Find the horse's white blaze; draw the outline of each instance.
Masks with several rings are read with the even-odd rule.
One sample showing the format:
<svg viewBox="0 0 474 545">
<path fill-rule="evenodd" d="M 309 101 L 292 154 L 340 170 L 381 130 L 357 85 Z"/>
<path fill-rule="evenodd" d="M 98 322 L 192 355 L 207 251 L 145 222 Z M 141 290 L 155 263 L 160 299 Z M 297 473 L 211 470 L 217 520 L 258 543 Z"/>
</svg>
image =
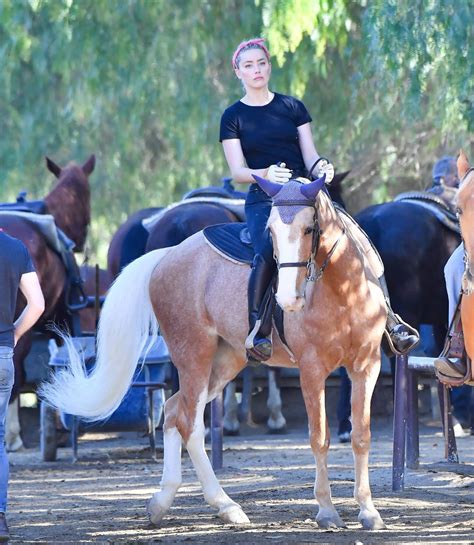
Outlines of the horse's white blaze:
<svg viewBox="0 0 474 545">
<path fill-rule="evenodd" d="M 279 217 L 272 225 L 277 242 L 279 254 L 278 258 L 280 263 L 300 262 L 299 252 L 300 254 L 300 241 L 299 237 L 293 237 L 293 240 L 290 239 L 290 234 L 295 225 L 284 224 Z M 285 310 L 292 310 L 296 302 L 300 295 L 297 291 L 296 284 L 299 267 L 284 267 L 279 270 L 278 281 L 278 289 L 276 295 L 276 299 L 280 306 Z"/>
</svg>

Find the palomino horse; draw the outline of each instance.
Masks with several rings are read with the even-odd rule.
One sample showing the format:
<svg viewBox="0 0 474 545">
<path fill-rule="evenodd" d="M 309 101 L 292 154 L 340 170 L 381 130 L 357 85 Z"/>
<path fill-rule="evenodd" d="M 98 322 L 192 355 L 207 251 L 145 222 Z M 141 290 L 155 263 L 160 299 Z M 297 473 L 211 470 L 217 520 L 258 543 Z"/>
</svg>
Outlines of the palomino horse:
<svg viewBox="0 0 474 545">
<path fill-rule="evenodd" d="M 463 329 L 466 351 L 471 361 L 474 361 L 474 277 L 473 270 L 474 248 L 474 167 L 471 167 L 465 153 L 461 151 L 457 161 L 458 173 L 461 182 L 457 197 L 457 210 L 464 244 L 465 258 L 465 270 L 463 276 L 463 295 L 461 301 L 461 318 Z"/>
<path fill-rule="evenodd" d="M 93 154 L 81 167 L 72 162 L 63 169 L 48 158 L 46 159 L 47 167 L 59 180 L 44 200 L 47 212 L 53 216 L 56 224 L 75 244 L 75 251 L 82 251 L 86 239 L 88 226 L 90 222 L 90 191 L 88 178 L 95 166 L 95 158 Z M 37 327 L 42 328 L 47 320 L 62 321 L 68 318 L 64 299 L 67 272 L 61 256 L 50 247 L 44 235 L 35 224 L 21 216 L 0 214 L 0 227 L 10 235 L 23 241 L 30 253 L 45 297 L 45 311 Z M 21 338 L 15 349 L 14 361 L 15 365 L 15 382 L 11 401 L 15 400 L 24 381 L 23 362 L 31 347 L 32 335 L 31 331 Z M 7 423 L 7 448 L 14 450 L 21 447 L 19 424 L 9 419 Z M 19 296 L 18 313 L 24 305 L 24 298 Z M 9 416 L 15 416 L 16 408 L 9 412 Z"/>
<path fill-rule="evenodd" d="M 105 418 L 116 409 L 131 383 L 138 359 L 152 332 L 152 340 L 160 329 L 179 373 L 180 389 L 166 402 L 164 429 L 164 467 L 160 491 L 154 494 L 149 504 L 150 520 L 157 525 L 168 511 L 181 484 L 181 446 L 184 442 L 203 488 L 205 498 L 225 521 L 236 524 L 249 522 L 246 513 L 221 488 L 205 451 L 203 414 L 206 403 L 215 398 L 246 364 L 244 343 L 247 333 L 247 286 L 249 269 L 227 260 L 210 247 L 200 232 L 176 247 L 154 251 L 140 258 L 124 269 L 109 292 L 100 317 L 96 366 L 90 376 L 86 376 L 79 357 L 71 351 L 71 365 L 68 371 L 43 386 L 42 393 L 48 403 L 62 410 L 91 420 Z M 260 179 L 259 183 L 274 198 L 269 223 L 279 264 L 277 300 L 284 310 L 286 338 L 294 357 L 294 362 L 275 335 L 274 353 L 268 365 L 299 366 L 301 384 L 309 420 L 310 440 L 316 461 L 315 495 L 320 507 L 316 519 L 321 528 L 342 527 L 343 523 L 332 502 L 327 467 L 329 431 L 325 410 L 325 379 L 339 365 L 346 366 L 353 382 L 352 409 L 353 428 L 352 441 L 355 463 L 355 497 L 360 507 L 359 519 L 365 529 L 378 529 L 385 526 L 373 504 L 369 484 L 368 461 L 370 438 L 370 402 L 380 368 L 380 342 L 385 327 L 386 309 L 382 291 L 355 239 L 347 229 L 323 190 L 323 178 L 307 184 L 293 180 L 282 186 Z"/>
</svg>

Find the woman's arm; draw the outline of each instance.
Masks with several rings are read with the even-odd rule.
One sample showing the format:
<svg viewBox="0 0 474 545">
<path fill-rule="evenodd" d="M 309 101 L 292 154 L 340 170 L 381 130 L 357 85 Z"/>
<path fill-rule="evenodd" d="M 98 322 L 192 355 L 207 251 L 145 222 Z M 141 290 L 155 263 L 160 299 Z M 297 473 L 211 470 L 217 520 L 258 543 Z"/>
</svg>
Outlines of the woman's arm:
<svg viewBox="0 0 474 545">
<path fill-rule="evenodd" d="M 254 183 L 255 181 L 252 175 L 254 174 L 264 178 L 271 178 L 271 181 L 285 182 L 291 177 L 291 171 L 283 166 L 272 165 L 267 168 L 261 169 L 250 169 L 247 165 L 243 154 L 240 139 L 227 139 L 222 141 L 224 152 L 232 177 L 235 182 L 243 184 Z"/>
<path fill-rule="evenodd" d="M 315 147 L 315 146 L 311 129 L 311 125 L 309 122 L 297 127 L 299 138 L 299 143 L 305 165 L 308 171 L 320 157 Z"/>
<path fill-rule="evenodd" d="M 26 299 L 27 303 L 25 308 L 14 324 L 14 333 L 15 345 L 23 334 L 31 328 L 37 321 L 43 312 L 44 312 L 45 304 L 44 298 L 36 272 L 31 272 L 25 273 L 21 276 L 19 287 Z"/>
<path fill-rule="evenodd" d="M 306 168 L 309 172 L 312 167 L 313 171 L 309 173 L 310 176 L 319 177 L 324 174 L 326 177 L 326 183 L 330 183 L 334 177 L 334 166 L 330 163 L 328 159 L 320 157 L 315 147 L 312 134 L 310 122 L 298 127 L 299 141 L 301 150 Z"/>
<path fill-rule="evenodd" d="M 222 141 L 222 144 L 224 152 L 233 180 L 238 183 L 254 183 L 255 181 L 252 175 L 253 173 L 264 178 L 267 174 L 268 169 L 251 169 L 247 166 L 242 149 L 240 139 L 228 139 Z"/>
</svg>

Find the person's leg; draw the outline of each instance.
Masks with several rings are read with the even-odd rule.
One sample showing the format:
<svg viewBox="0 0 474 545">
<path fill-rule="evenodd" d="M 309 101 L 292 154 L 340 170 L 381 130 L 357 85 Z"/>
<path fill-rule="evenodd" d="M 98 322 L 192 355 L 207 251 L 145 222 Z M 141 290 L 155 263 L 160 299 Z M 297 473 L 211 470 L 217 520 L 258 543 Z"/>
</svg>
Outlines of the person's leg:
<svg viewBox="0 0 474 545">
<path fill-rule="evenodd" d="M 337 410 L 338 428 L 338 436 L 341 443 L 349 442 L 352 426 L 350 419 L 351 413 L 351 382 L 345 368 L 341 367 L 339 370 L 340 378 L 341 378 Z"/>
<path fill-rule="evenodd" d="M 462 242 L 456 249 L 450 257 L 445 266 L 444 271 L 447 294 L 448 294 L 449 309 L 448 314 L 448 324 L 451 324 L 453 318 L 456 310 L 460 294 L 461 294 L 462 276 L 464 269 L 464 246 Z"/>
<path fill-rule="evenodd" d="M 447 376 L 462 377 L 466 372 L 466 362 L 462 356 L 464 352 L 464 345 L 462 331 L 462 325 L 460 321 L 460 315 L 455 317 L 456 311 L 461 293 L 462 279 L 464 268 L 464 247 L 462 242 L 453 253 L 445 265 L 444 272 L 449 305 L 448 316 L 448 323 L 450 327 L 448 334 L 446 343 L 442 353 L 435 361 L 435 368 L 442 374 Z"/>
<path fill-rule="evenodd" d="M 463 428 L 470 428 L 471 424 L 471 397 L 472 387 L 468 385 L 463 385 L 463 386 L 452 388 L 451 393 L 451 401 L 453 408 L 453 415 L 459 422 Z"/>
<path fill-rule="evenodd" d="M 8 347 L 4 347 L 0 346 L 0 541 L 5 541 L 8 537 L 8 529 L 6 524 L 5 515 L 7 503 L 7 492 L 9 472 L 8 460 L 5 448 L 5 422 L 8 405 L 14 381 L 13 350 Z"/>
<path fill-rule="evenodd" d="M 248 228 L 255 251 L 255 255 L 249 279 L 248 290 L 249 332 L 245 345 L 252 358 L 258 361 L 266 361 L 272 354 L 271 332 L 271 295 L 269 291 L 276 267 L 273 256 L 273 248 L 270 233 L 266 226 L 271 209 L 271 200 L 258 194 L 255 196 L 250 194 L 247 200 L 245 209 L 246 213 Z"/>
</svg>

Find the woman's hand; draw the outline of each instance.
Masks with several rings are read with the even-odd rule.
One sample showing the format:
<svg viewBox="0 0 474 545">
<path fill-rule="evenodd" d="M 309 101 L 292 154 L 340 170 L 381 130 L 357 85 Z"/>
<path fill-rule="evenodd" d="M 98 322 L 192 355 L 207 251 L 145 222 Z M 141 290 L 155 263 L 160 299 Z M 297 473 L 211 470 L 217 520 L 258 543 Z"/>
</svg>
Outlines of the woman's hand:
<svg viewBox="0 0 474 545">
<path fill-rule="evenodd" d="M 291 177 L 291 171 L 287 168 L 285 163 L 279 163 L 275 165 L 271 165 L 268 169 L 266 177 L 269 181 L 273 182 L 282 183 L 286 183 Z"/>
<path fill-rule="evenodd" d="M 335 172 L 334 170 L 334 166 L 330 163 L 328 159 L 321 157 L 316 163 L 312 170 L 312 175 L 316 180 L 326 174 L 325 183 L 329 184 L 333 180 Z"/>
</svg>

